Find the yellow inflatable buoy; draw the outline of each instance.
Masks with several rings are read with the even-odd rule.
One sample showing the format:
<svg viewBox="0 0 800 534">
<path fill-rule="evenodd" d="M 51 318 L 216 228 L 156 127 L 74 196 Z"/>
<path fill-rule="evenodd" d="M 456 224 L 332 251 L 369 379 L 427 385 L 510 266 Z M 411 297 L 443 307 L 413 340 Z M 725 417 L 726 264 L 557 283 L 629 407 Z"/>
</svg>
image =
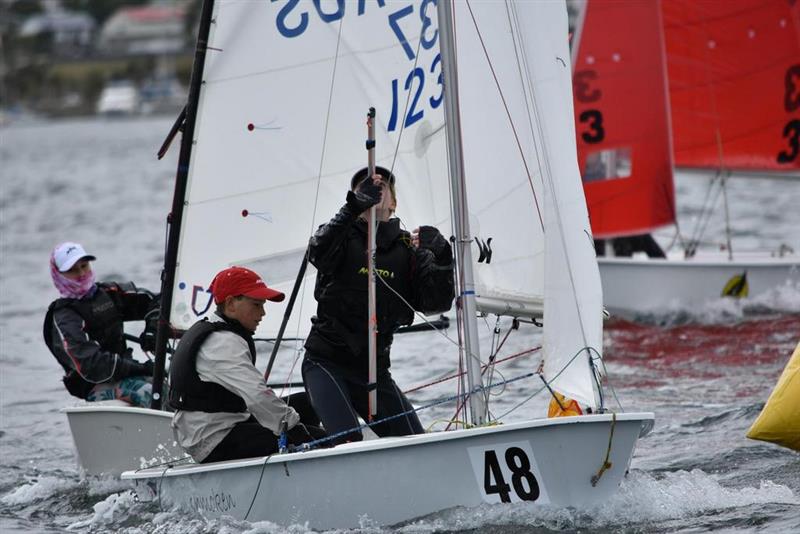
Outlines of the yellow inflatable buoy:
<svg viewBox="0 0 800 534">
<path fill-rule="evenodd" d="M 771 442 L 800 452 L 800 344 L 799 342 L 792 356 L 787 364 L 766 404 L 760 414 L 747 433 L 747 438 Z"/>
</svg>

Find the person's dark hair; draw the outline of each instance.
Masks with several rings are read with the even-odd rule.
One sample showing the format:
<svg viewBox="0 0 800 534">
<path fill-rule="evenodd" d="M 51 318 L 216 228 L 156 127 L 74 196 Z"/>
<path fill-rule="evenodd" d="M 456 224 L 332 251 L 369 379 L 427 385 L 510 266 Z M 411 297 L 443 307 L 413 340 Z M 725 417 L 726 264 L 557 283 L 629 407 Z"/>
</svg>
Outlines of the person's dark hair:
<svg viewBox="0 0 800 534">
<path fill-rule="evenodd" d="M 224 315 L 224 313 L 225 301 L 224 301 L 217 304 L 215 304 L 216 311 L 218 315 Z M 235 300 L 240 300 L 244 297 L 242 295 L 238 295 L 232 298 Z"/>
<path fill-rule="evenodd" d="M 393 173 L 384 167 L 376 166 L 375 169 L 376 173 L 386 180 L 392 188 L 395 184 L 395 177 Z M 366 178 L 369 170 L 365 167 L 355 173 L 351 179 L 350 189 L 355 190 L 356 186 Z"/>
</svg>

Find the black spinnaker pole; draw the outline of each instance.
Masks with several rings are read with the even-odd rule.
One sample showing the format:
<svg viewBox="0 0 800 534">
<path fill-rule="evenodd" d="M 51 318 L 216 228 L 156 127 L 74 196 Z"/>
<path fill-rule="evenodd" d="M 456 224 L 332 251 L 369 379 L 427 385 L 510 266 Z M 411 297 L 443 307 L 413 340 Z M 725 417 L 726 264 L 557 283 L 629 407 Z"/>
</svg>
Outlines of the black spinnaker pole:
<svg viewBox="0 0 800 534">
<path fill-rule="evenodd" d="M 171 212 L 168 217 L 168 233 L 163 270 L 161 276 L 160 313 L 156 338 L 156 346 L 153 381 L 152 409 L 160 409 L 162 404 L 162 394 L 167 344 L 170 333 L 170 313 L 175 275 L 179 237 L 180 233 L 191 152 L 194 134 L 195 121 L 203 75 L 203 71 L 214 0 L 204 0 L 202 9 L 186 110 L 186 115 L 179 157 Z"/>
</svg>

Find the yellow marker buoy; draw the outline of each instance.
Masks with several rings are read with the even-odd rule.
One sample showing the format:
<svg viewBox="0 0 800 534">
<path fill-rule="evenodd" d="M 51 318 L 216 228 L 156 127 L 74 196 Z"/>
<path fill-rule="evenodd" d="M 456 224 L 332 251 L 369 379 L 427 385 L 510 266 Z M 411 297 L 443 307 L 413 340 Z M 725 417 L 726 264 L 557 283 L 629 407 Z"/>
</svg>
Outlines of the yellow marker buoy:
<svg viewBox="0 0 800 534">
<path fill-rule="evenodd" d="M 721 296 L 725 297 L 726 296 L 737 298 L 743 298 L 748 296 L 749 290 L 749 286 L 747 280 L 747 274 L 745 270 L 742 274 L 734 275 L 725 285 L 722 291 Z"/>
<path fill-rule="evenodd" d="M 747 433 L 747 438 L 771 442 L 800 452 L 800 344 L 799 342 L 792 356 L 787 364 L 765 406 Z"/>
</svg>

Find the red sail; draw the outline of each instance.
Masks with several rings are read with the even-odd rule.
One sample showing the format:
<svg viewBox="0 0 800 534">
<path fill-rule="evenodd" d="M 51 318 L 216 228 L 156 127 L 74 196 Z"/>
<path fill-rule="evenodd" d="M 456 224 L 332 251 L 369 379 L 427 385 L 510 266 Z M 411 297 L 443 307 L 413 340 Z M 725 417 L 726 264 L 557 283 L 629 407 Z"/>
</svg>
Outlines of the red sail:
<svg viewBox="0 0 800 534">
<path fill-rule="evenodd" d="M 669 130 L 666 72 L 659 6 L 657 1 L 588 1 L 578 44 L 573 83 L 579 163 L 581 169 L 594 238 L 603 238 L 643 233 L 674 222 L 674 198 Z"/>
<path fill-rule="evenodd" d="M 668 68 L 675 163 L 680 167 L 744 170 L 795 171 L 800 168 L 800 0 L 665 0 L 662 4 Z"/>
</svg>

